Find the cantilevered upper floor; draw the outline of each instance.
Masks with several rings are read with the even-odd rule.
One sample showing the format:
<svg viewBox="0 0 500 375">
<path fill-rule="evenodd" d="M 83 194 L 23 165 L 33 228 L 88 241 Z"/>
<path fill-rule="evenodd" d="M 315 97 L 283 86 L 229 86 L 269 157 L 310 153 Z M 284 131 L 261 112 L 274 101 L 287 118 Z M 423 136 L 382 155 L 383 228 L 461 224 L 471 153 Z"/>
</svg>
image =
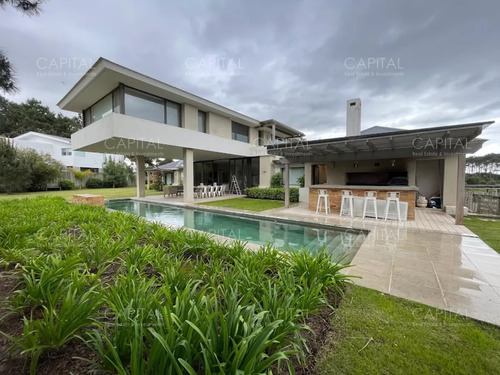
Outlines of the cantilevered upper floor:
<svg viewBox="0 0 500 375">
<path fill-rule="evenodd" d="M 72 135 L 72 143 L 75 150 L 134 155 L 141 155 L 174 158 L 182 158 L 183 148 L 194 150 L 194 161 L 236 157 L 262 156 L 267 154 L 266 145 L 282 142 L 286 138 L 304 137 L 303 133 L 274 120 L 267 120 L 262 122 L 117 64 L 101 57 L 62 99 L 57 105 L 62 109 L 83 114 L 84 128 Z"/>
</svg>

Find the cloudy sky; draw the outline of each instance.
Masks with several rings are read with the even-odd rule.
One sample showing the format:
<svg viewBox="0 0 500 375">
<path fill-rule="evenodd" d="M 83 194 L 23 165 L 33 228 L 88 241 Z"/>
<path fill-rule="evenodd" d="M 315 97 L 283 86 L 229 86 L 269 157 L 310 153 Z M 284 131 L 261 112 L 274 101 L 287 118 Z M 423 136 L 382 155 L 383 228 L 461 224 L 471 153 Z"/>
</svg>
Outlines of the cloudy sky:
<svg viewBox="0 0 500 375">
<path fill-rule="evenodd" d="M 482 135 L 490 140 L 480 153 L 499 152 L 500 146 L 500 4 L 497 0 L 455 1 L 360 0 L 356 1 L 310 0 L 298 1 L 196 0 L 176 1 L 154 0 L 144 1 L 114 0 L 48 0 L 40 16 L 30 18 L 8 7 L 0 11 L 0 46 L 15 66 L 20 92 L 8 98 L 19 102 L 33 96 L 58 111 L 56 103 L 100 56 L 211 100 L 260 120 L 273 118 L 304 131 L 310 140 L 345 135 L 345 104 L 347 99 L 359 97 L 362 101 L 362 129 L 376 125 L 398 127 L 406 129 L 490 120 L 498 121 Z"/>
</svg>

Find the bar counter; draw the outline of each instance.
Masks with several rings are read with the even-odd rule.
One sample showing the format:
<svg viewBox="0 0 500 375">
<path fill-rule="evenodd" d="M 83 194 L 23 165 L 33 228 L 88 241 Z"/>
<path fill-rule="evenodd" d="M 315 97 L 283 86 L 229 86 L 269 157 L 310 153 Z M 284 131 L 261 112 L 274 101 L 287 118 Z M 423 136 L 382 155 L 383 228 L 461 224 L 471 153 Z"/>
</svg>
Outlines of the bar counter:
<svg viewBox="0 0 500 375">
<path fill-rule="evenodd" d="M 353 195 L 356 197 L 364 197 L 364 191 L 377 191 L 377 200 L 381 200 L 385 201 L 387 191 L 400 192 L 400 203 L 405 202 L 407 205 L 407 220 L 415 220 L 415 212 L 416 194 L 418 190 L 418 186 L 365 186 L 343 185 L 324 185 L 312 185 L 309 189 L 309 210 L 316 211 L 318 192 L 319 189 L 325 189 L 329 195 L 330 203 L 330 209 L 332 213 L 339 214 L 340 212 L 342 190 L 351 190 Z M 383 212 L 378 212 L 379 219 L 383 213 Z"/>
</svg>

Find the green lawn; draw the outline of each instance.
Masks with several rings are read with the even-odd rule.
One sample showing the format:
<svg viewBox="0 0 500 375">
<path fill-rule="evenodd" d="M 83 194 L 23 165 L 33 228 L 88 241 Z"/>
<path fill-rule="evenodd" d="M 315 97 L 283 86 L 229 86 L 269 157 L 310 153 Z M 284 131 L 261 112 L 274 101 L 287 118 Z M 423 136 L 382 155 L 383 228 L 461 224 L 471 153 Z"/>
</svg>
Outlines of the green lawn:
<svg viewBox="0 0 500 375">
<path fill-rule="evenodd" d="M 492 219 L 477 217 L 465 217 L 464 220 L 464 225 L 469 229 L 476 234 L 486 243 L 495 250 L 500 253 L 500 220 L 496 220 Z"/>
<path fill-rule="evenodd" d="M 318 374 L 480 374 L 489 374 L 498 373 L 500 366 L 500 328 L 466 319 L 448 312 L 386 295 L 373 290 L 352 286 L 348 291 L 333 321 L 335 331 L 330 343 L 325 346 L 318 363 Z"/>
<path fill-rule="evenodd" d="M 282 201 L 271 200 L 261 199 L 239 198 L 232 198 L 234 199 L 229 199 L 210 202 L 202 203 L 198 203 L 201 205 L 213 206 L 218 207 L 224 207 L 238 209 L 254 211 L 258 212 L 276 208 L 284 207 L 284 202 Z"/>
<path fill-rule="evenodd" d="M 63 197 L 68 200 L 71 200 L 73 194 L 91 194 L 104 195 L 105 199 L 115 198 L 119 198 L 136 197 L 136 187 L 127 187 L 123 188 L 91 189 L 84 189 L 57 191 L 31 192 L 24 193 L 6 194 L 0 194 L 0 200 L 4 199 L 23 198 L 32 198 L 42 196 L 58 196 Z M 160 191 L 146 190 L 146 195 L 154 195 L 163 194 Z"/>
</svg>

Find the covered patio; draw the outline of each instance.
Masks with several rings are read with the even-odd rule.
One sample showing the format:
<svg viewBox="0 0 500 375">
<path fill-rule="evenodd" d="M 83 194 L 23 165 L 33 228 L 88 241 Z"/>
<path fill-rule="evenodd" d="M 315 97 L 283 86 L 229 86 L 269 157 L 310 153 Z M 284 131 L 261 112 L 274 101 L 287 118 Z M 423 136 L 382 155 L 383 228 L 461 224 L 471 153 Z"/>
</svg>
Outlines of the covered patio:
<svg viewBox="0 0 500 375">
<path fill-rule="evenodd" d="M 338 214 L 340 210 L 343 191 L 346 190 L 362 200 L 366 191 L 375 191 L 383 200 L 387 191 L 397 193 L 406 214 L 404 220 L 416 221 L 416 202 L 419 195 L 438 198 L 442 209 L 454 214 L 456 224 L 462 224 L 464 212 L 465 176 L 465 155 L 477 152 L 486 140 L 478 138 L 484 129 L 493 123 L 492 121 L 410 130 L 391 130 L 379 133 L 370 133 L 338 138 L 290 143 L 268 146 L 268 153 L 281 157 L 280 162 L 284 166 L 285 198 L 289 199 L 289 164 L 303 163 L 305 168 L 305 187 L 309 189 L 309 210 L 316 210 L 319 189 L 327 193 L 331 212 Z M 288 200 L 284 206 L 289 207 Z"/>
</svg>

